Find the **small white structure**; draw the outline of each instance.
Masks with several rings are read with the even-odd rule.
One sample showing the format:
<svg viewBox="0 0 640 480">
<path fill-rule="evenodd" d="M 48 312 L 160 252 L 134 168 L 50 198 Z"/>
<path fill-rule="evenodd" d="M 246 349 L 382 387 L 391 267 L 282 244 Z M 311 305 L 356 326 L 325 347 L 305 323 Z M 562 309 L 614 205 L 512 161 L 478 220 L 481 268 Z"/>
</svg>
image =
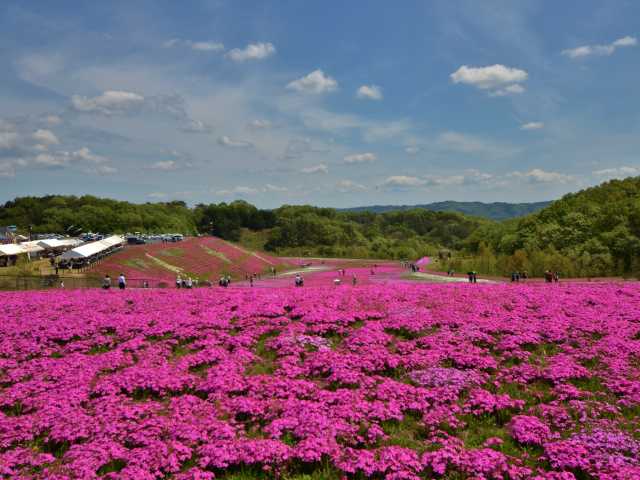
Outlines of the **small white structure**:
<svg viewBox="0 0 640 480">
<path fill-rule="evenodd" d="M 0 245 L 0 266 L 7 266 L 16 263 L 19 255 L 26 255 L 30 261 L 32 257 L 38 257 L 44 249 L 36 244 L 38 242 L 25 242 L 21 244 L 6 244 Z"/>
<path fill-rule="evenodd" d="M 23 253 L 26 253 L 26 251 L 21 245 L 17 244 L 4 244 L 0 246 L 0 256 L 16 256 Z"/>
</svg>

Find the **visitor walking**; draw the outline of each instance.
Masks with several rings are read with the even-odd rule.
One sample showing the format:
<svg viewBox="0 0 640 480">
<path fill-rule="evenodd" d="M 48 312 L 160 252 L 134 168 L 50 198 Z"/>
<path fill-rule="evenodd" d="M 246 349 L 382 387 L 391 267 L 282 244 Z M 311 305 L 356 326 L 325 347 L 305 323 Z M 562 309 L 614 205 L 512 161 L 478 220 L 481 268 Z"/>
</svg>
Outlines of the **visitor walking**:
<svg viewBox="0 0 640 480">
<path fill-rule="evenodd" d="M 180 289 L 182 284 L 182 281 L 179 275 L 176 279 L 176 288 L 179 289 Z"/>
<path fill-rule="evenodd" d="M 304 281 L 301 275 L 300 274 L 296 274 L 295 281 L 295 286 L 297 287 L 301 287 L 304 285 Z"/>
<path fill-rule="evenodd" d="M 118 286 L 120 290 L 124 290 L 126 287 L 126 279 L 123 273 L 121 273 L 118 279 Z"/>
<path fill-rule="evenodd" d="M 352 285 L 355 286 L 356 286 L 357 282 L 357 278 L 354 274 L 352 277 Z"/>
<path fill-rule="evenodd" d="M 187 289 L 191 289 L 193 286 L 193 282 L 191 278 L 192 277 L 188 277 L 186 283 L 186 287 Z"/>
<path fill-rule="evenodd" d="M 109 275 L 107 274 L 106 274 L 102 282 L 102 289 L 107 290 L 109 290 L 111 286 L 111 279 Z"/>
</svg>

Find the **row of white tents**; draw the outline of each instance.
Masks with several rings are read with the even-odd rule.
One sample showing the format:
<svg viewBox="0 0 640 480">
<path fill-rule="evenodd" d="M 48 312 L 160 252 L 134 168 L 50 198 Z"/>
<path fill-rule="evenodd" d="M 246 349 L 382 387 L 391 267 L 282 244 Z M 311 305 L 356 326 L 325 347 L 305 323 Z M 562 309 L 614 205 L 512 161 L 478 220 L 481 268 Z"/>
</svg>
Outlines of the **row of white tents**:
<svg viewBox="0 0 640 480">
<path fill-rule="evenodd" d="M 114 235 L 98 241 L 84 243 L 80 240 L 75 238 L 53 239 L 47 239 L 24 242 L 17 244 L 4 244 L 0 245 L 0 264 L 8 265 L 15 263 L 15 259 L 19 256 L 24 254 L 31 258 L 38 257 L 46 254 L 59 255 L 58 258 L 61 263 L 74 265 L 81 264 L 85 265 L 112 253 L 124 246 L 126 242 L 124 238 L 120 236 Z"/>
<path fill-rule="evenodd" d="M 116 235 L 101 240 L 84 244 L 69 250 L 60 256 L 60 259 L 64 261 L 87 260 L 103 256 L 121 248 L 125 243 L 124 238 Z"/>
<path fill-rule="evenodd" d="M 27 254 L 36 256 L 45 251 L 59 252 L 60 251 L 75 247 L 81 243 L 79 239 L 72 238 L 66 239 L 49 239 L 29 241 L 16 244 L 4 244 L 0 245 L 0 256 L 17 256 L 23 254 Z"/>
</svg>

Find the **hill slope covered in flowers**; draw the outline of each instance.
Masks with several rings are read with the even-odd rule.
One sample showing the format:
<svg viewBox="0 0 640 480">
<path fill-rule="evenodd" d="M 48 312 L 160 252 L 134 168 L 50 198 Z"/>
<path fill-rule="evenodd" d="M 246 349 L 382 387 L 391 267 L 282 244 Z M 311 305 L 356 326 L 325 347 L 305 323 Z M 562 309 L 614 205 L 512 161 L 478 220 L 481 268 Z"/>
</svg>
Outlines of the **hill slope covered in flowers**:
<svg viewBox="0 0 640 480">
<path fill-rule="evenodd" d="M 0 293 L 3 311 L 0 327 L 0 475 L 9 478 L 243 479 L 264 478 L 332 479 L 346 478 L 625 479 L 640 478 L 640 288 L 637 284 L 483 285 L 400 285 L 326 288 L 234 289 L 103 291 L 98 290 Z"/>
<path fill-rule="evenodd" d="M 92 273 L 102 276 L 107 273 L 114 277 L 122 273 L 129 279 L 148 279 L 172 284 L 177 275 L 189 276 L 203 280 L 214 280 L 220 275 L 230 275 L 236 278 L 244 278 L 246 274 L 258 274 L 267 272 L 273 267 L 280 269 L 285 266 L 283 261 L 264 253 L 250 251 L 216 237 L 190 237 L 181 242 L 175 243 L 159 243 L 144 245 L 132 245 L 106 259 L 92 268 Z"/>
</svg>

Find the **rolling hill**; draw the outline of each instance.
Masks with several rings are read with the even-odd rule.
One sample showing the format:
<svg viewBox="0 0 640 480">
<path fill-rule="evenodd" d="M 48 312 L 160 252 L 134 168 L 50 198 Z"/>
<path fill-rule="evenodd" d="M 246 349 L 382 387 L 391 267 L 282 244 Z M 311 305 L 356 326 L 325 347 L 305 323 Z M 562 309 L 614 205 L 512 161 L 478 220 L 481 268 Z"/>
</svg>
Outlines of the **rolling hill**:
<svg viewBox="0 0 640 480">
<path fill-rule="evenodd" d="M 92 267 L 89 274 L 95 276 L 108 274 L 114 279 L 122 272 L 127 278 L 138 283 L 145 279 L 151 282 L 163 282 L 172 285 L 177 276 L 189 276 L 195 279 L 215 281 L 220 275 L 230 275 L 236 279 L 244 279 L 246 274 L 259 274 L 267 272 L 273 267 L 279 270 L 287 266 L 282 260 L 264 253 L 247 250 L 241 247 L 214 237 L 192 237 L 178 243 L 161 243 L 142 245 L 131 245 Z"/>
<path fill-rule="evenodd" d="M 341 209 L 341 211 L 354 212 L 365 212 L 382 213 L 396 211 L 403 211 L 417 209 L 421 209 L 444 212 L 456 212 L 479 217 L 482 217 L 494 220 L 504 220 L 524 216 L 539 211 L 551 204 L 549 201 L 529 203 L 517 203 L 495 202 L 491 203 L 473 202 L 444 201 L 427 204 L 394 206 L 392 205 L 380 205 L 357 207 Z"/>
</svg>

